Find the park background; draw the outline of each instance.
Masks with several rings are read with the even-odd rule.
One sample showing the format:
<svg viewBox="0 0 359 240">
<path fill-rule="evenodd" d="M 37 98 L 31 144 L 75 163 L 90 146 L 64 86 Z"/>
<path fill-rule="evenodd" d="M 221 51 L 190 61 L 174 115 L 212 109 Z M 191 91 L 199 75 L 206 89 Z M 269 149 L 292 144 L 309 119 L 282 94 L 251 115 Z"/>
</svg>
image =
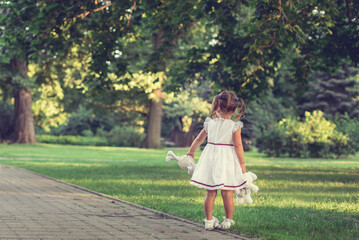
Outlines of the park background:
<svg viewBox="0 0 359 240">
<path fill-rule="evenodd" d="M 124 199 L 198 221 L 203 217 L 201 205 L 203 193 L 187 187 L 188 176 L 173 165 L 164 165 L 165 148 L 188 147 L 202 128 L 204 119 L 208 117 L 212 98 L 225 89 L 233 91 L 246 102 L 247 107 L 242 134 L 249 170 L 258 174 L 260 191 L 252 207 L 238 208 L 241 225 L 234 230 L 247 236 L 274 239 L 289 239 L 354 238 L 358 233 L 358 213 L 359 83 L 359 3 L 355 1 L 220 1 L 129 1 L 1 1 L 0 6 L 0 141 L 1 163 L 23 167 Z M 31 145 L 10 145 L 10 143 L 25 143 Z M 86 145 L 75 147 L 63 145 Z M 105 147 L 85 147 L 89 145 Z"/>
</svg>

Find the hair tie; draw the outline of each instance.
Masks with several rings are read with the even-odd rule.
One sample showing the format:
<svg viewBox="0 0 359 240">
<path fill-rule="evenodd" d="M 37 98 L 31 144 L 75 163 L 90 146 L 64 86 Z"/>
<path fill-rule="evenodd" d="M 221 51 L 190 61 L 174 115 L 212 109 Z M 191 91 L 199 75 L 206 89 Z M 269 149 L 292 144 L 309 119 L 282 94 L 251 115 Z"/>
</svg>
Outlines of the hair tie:
<svg viewBox="0 0 359 240">
<path fill-rule="evenodd" d="M 219 99 L 222 99 L 222 95 L 220 94 L 218 95 Z"/>
<path fill-rule="evenodd" d="M 237 102 L 239 102 L 240 98 L 237 97 L 235 100 Z"/>
</svg>

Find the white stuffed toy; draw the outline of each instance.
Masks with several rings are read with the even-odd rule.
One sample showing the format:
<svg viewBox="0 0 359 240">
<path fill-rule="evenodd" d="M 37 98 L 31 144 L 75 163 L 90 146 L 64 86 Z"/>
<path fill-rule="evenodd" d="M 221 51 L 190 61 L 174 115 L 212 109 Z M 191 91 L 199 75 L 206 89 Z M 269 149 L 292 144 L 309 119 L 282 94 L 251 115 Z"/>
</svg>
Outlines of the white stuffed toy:
<svg viewBox="0 0 359 240">
<path fill-rule="evenodd" d="M 167 154 L 166 158 L 166 162 L 168 162 L 172 160 L 174 160 L 178 161 L 178 164 L 181 169 L 187 169 L 189 175 L 192 175 L 195 169 L 196 165 L 192 156 L 188 155 L 177 156 L 171 151 L 170 150 Z"/>
<path fill-rule="evenodd" d="M 247 186 L 246 187 L 242 189 L 238 189 L 234 190 L 234 194 L 236 195 L 236 201 L 238 205 L 240 205 L 244 203 L 251 204 L 253 203 L 253 200 L 250 194 L 252 190 L 255 194 L 259 190 L 258 186 L 257 186 L 253 184 L 253 181 L 257 179 L 257 177 L 254 173 L 250 172 L 246 172 L 245 174 L 244 172 L 244 177 L 247 182 Z"/>
</svg>

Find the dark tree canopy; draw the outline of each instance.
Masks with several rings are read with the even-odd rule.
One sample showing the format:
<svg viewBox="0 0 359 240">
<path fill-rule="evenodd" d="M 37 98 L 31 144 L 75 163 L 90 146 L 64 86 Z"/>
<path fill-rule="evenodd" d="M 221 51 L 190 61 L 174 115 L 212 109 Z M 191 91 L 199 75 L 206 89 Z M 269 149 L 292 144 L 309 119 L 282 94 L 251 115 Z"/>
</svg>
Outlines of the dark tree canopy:
<svg viewBox="0 0 359 240">
<path fill-rule="evenodd" d="M 268 77 L 273 76 L 279 63 L 284 56 L 289 54 L 295 57 L 293 63 L 297 69 L 295 78 L 300 82 L 307 81 L 309 73 L 313 70 L 325 70 L 334 71 L 344 59 L 348 59 L 354 63 L 359 63 L 359 33 L 358 28 L 359 20 L 354 16 L 358 16 L 359 3 L 355 1 L 337 1 L 335 5 L 329 1 L 308 1 L 205 1 L 203 16 L 209 28 L 216 27 L 219 33 L 213 37 L 214 44 L 202 48 L 193 47 L 188 56 L 188 73 L 196 74 L 200 72 L 217 83 L 217 88 L 227 88 L 235 90 L 248 99 L 258 96 L 269 87 Z"/>
<path fill-rule="evenodd" d="M 358 83 L 355 78 L 359 71 L 344 65 L 342 69 L 335 74 L 325 73 L 317 73 L 312 76 L 313 80 L 310 85 L 310 91 L 304 95 L 308 102 L 302 105 L 302 109 L 307 111 L 322 110 L 326 114 L 333 117 L 337 114 L 341 117 L 344 117 L 346 112 L 352 118 L 359 118 L 359 90 L 354 90 Z"/>
</svg>

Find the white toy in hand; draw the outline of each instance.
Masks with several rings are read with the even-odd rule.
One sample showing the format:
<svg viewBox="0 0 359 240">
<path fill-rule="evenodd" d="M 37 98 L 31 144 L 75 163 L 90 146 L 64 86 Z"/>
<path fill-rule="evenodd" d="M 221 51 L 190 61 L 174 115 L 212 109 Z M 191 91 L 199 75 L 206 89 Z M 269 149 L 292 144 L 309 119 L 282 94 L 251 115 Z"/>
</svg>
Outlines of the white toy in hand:
<svg viewBox="0 0 359 240">
<path fill-rule="evenodd" d="M 179 156 L 175 155 L 172 151 L 169 151 L 167 154 L 166 158 L 166 162 L 168 162 L 172 160 L 174 160 L 178 161 L 178 164 L 181 169 L 187 169 L 189 175 L 192 175 L 196 166 L 196 165 L 193 158 L 189 155 L 185 155 Z"/>
<path fill-rule="evenodd" d="M 244 203 L 251 204 L 253 203 L 253 200 L 250 194 L 252 190 L 255 194 L 259 190 L 258 186 L 257 186 L 253 184 L 253 181 L 257 179 L 257 177 L 254 173 L 250 172 L 246 172 L 245 174 L 244 172 L 244 177 L 247 182 L 247 186 L 246 187 L 242 189 L 238 189 L 234 190 L 234 194 L 236 195 L 236 201 L 238 205 L 240 205 Z"/>
</svg>

